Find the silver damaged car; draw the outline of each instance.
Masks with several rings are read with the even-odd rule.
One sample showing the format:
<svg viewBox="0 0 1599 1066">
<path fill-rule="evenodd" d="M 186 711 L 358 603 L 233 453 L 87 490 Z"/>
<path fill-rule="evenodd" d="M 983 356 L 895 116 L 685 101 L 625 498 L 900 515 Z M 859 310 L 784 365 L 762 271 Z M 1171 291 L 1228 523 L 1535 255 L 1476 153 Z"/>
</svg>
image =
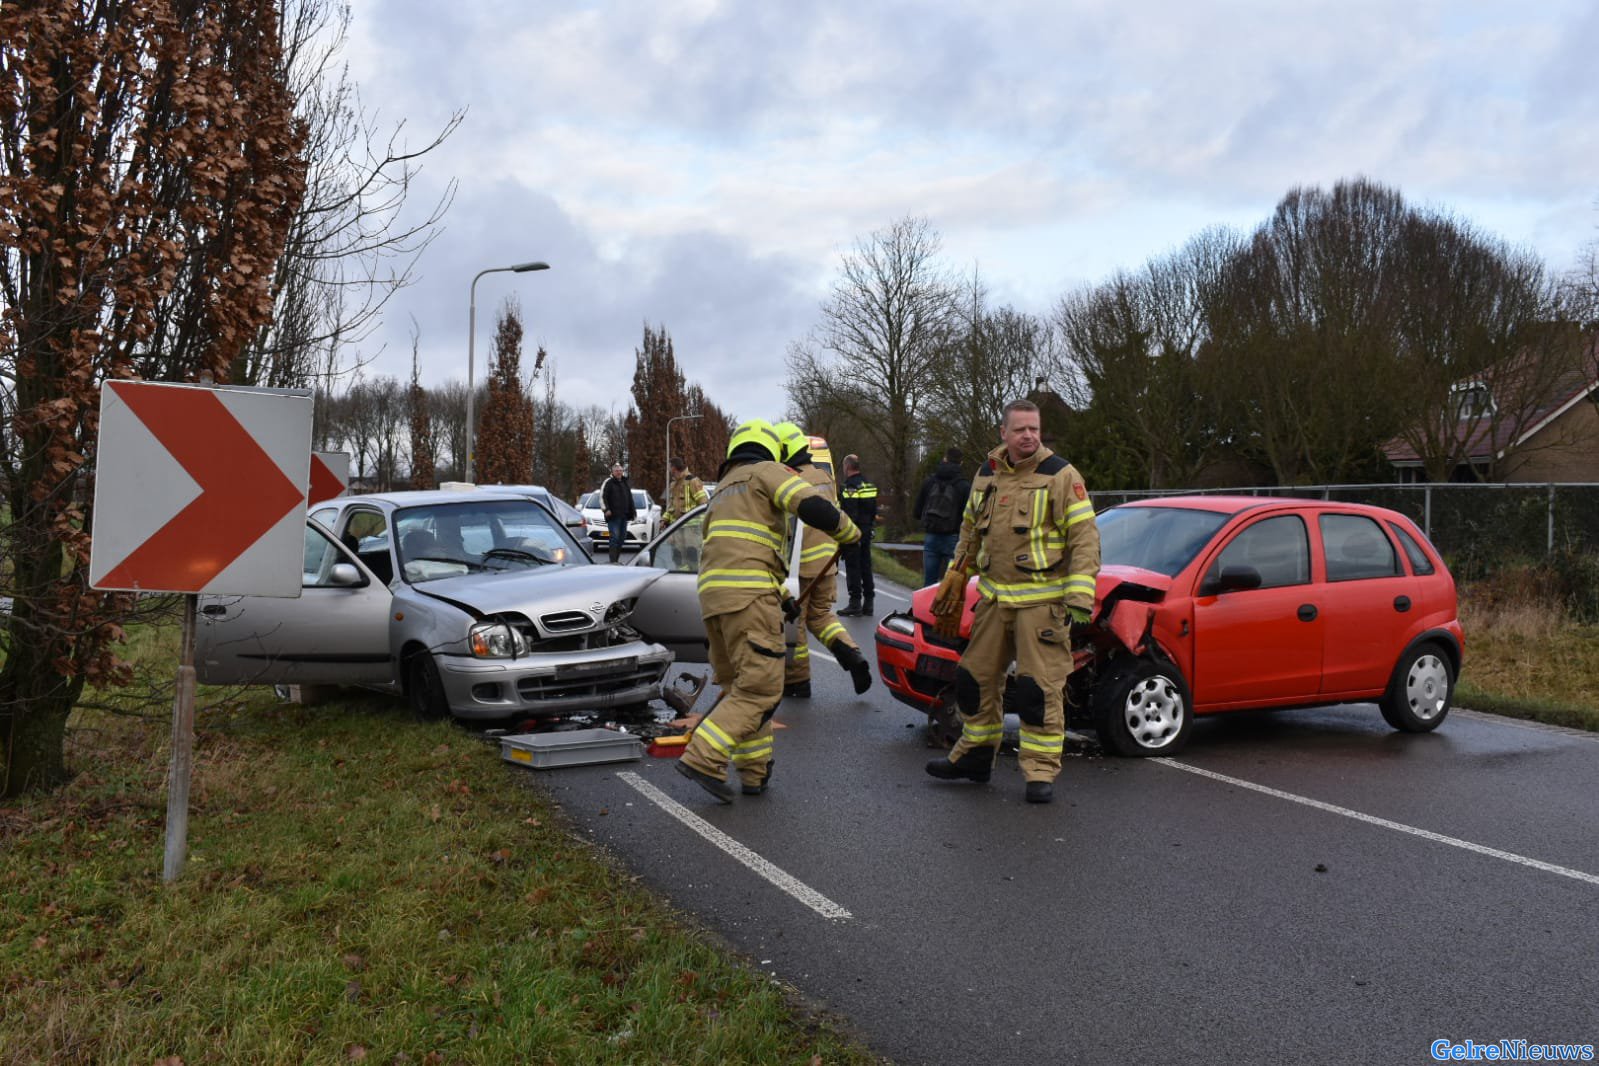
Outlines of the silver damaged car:
<svg viewBox="0 0 1599 1066">
<path fill-rule="evenodd" d="M 307 523 L 300 599 L 224 596 L 201 599 L 196 655 L 199 680 L 208 684 L 360 685 L 402 693 L 419 716 L 497 719 L 551 715 L 637 704 L 656 698 L 673 655 L 703 661 L 703 627 L 698 617 L 672 610 L 659 615 L 686 632 L 641 633 L 631 616 L 664 572 L 657 568 L 596 566 L 560 520 L 536 500 L 467 488 L 453 491 L 403 492 L 345 497 L 312 506 Z"/>
</svg>

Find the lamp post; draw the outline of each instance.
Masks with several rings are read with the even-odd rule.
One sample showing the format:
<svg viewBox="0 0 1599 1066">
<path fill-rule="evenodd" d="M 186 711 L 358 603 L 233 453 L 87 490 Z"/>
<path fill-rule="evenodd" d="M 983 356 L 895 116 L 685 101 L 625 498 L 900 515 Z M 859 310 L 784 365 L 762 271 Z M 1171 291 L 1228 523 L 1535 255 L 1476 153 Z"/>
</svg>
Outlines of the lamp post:
<svg viewBox="0 0 1599 1066">
<path fill-rule="evenodd" d="M 474 359 L 475 327 L 475 288 L 479 279 L 486 274 L 498 272 L 529 272 L 549 269 L 549 264 L 541 261 L 533 261 L 510 266 L 484 269 L 474 276 L 470 289 L 469 320 L 468 371 L 466 409 L 466 444 L 465 481 L 469 483 L 474 479 L 475 436 L 474 404 L 475 398 Z"/>
<path fill-rule="evenodd" d="M 674 416 L 668 419 L 666 430 L 666 453 L 667 473 L 666 488 L 663 494 L 663 500 L 668 505 L 672 502 L 668 498 L 670 493 L 671 469 L 670 461 L 671 457 L 671 428 L 673 423 L 680 420 L 696 420 L 702 417 L 699 412 L 689 414 Z M 670 506 L 666 506 L 664 510 L 673 511 Z"/>
</svg>

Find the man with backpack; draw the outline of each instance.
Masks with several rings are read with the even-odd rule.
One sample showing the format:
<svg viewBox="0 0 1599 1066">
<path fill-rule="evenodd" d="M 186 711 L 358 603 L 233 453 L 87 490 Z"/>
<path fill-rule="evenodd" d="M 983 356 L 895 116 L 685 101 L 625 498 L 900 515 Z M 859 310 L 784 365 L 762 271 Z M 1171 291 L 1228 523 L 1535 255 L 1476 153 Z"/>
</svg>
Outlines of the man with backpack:
<svg viewBox="0 0 1599 1066">
<path fill-rule="evenodd" d="M 960 467 L 961 453 L 958 447 L 951 447 L 945 452 L 943 460 L 921 486 L 913 510 L 914 517 L 921 521 L 925 534 L 923 543 L 924 587 L 938 583 L 952 560 L 957 546 L 963 514 L 970 491 L 970 482 L 962 477 Z"/>
</svg>

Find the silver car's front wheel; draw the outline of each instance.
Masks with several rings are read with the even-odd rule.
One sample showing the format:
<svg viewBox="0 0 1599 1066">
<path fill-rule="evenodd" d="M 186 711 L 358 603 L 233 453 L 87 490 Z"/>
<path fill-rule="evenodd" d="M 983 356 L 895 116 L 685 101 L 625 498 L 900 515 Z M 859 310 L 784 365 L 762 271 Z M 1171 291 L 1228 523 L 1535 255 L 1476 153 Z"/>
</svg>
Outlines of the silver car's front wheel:
<svg viewBox="0 0 1599 1066">
<path fill-rule="evenodd" d="M 425 650 L 417 650 L 408 657 L 405 684 L 406 696 L 415 717 L 421 721 L 432 721 L 449 717 L 450 710 L 438 668 L 431 654 Z"/>
</svg>

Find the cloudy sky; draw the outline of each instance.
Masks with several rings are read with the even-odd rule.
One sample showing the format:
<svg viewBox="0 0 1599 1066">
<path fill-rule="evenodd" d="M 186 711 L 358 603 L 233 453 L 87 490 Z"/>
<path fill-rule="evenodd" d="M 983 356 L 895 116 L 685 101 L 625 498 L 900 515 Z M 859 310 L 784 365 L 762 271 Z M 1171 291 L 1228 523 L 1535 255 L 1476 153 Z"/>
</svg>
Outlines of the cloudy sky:
<svg viewBox="0 0 1599 1066">
<path fill-rule="evenodd" d="M 464 123 L 427 161 L 411 200 L 422 206 L 452 178 L 460 184 L 444 230 L 418 264 L 419 281 L 392 301 L 373 372 L 409 376 L 411 319 L 419 331 L 424 382 L 464 379 L 469 288 L 476 271 L 538 258 L 552 264 L 548 273 L 488 275 L 478 285 L 477 378 L 483 377 L 495 309 L 508 294 L 519 297 L 530 342 L 548 347 L 564 400 L 623 410 L 643 323 L 666 326 L 687 375 L 739 417 L 776 416 L 786 405 L 784 351 L 811 328 L 843 255 L 856 241 L 906 215 L 924 216 L 941 235 L 950 267 L 980 270 L 997 302 L 1044 314 L 1063 293 L 1172 249 L 1209 225 L 1253 228 L 1290 188 L 1363 175 L 1397 188 L 1413 203 L 1447 210 L 1565 270 L 1599 233 L 1599 82 L 1590 76 L 1599 12 L 1592 0 L 1325 0 L 1182 3 L 1165 0 L 811 0 L 801 3 L 766 0 L 355 0 L 347 58 L 369 109 L 419 143 L 461 109 Z"/>
</svg>

